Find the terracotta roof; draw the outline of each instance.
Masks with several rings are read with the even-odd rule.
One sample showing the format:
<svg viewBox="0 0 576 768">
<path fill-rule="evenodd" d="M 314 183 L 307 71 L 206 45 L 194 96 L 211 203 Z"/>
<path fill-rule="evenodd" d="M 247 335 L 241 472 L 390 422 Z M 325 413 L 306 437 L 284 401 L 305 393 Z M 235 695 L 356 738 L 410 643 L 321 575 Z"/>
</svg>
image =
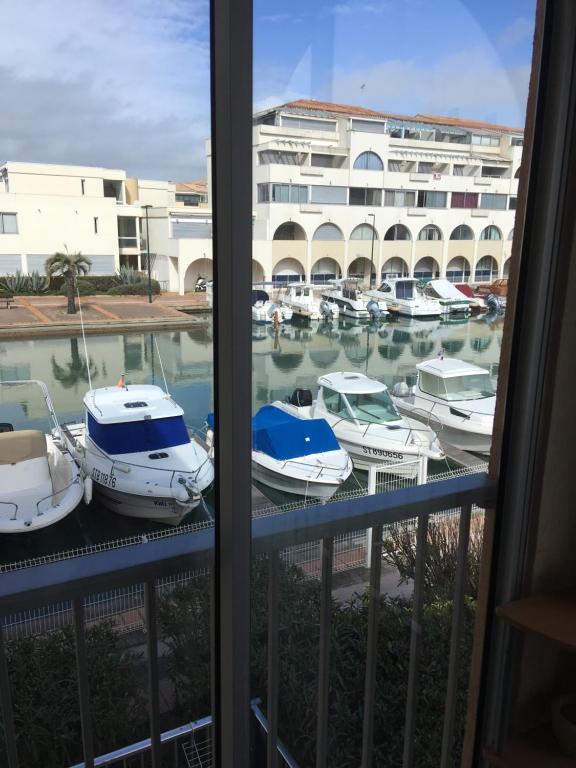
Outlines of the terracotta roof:
<svg viewBox="0 0 576 768">
<path fill-rule="evenodd" d="M 207 193 L 207 180 L 194 180 L 196 181 L 180 182 L 176 182 L 176 193 L 182 193 L 206 195 Z"/>
<path fill-rule="evenodd" d="M 408 116 L 378 111 L 357 106 L 338 104 L 313 100 L 300 99 L 280 106 L 275 109 L 291 109 L 306 110 L 329 113 L 337 115 L 343 115 L 387 119 L 395 119 L 418 122 L 426 122 L 448 126 L 481 130 L 511 133 L 523 133 L 523 129 L 506 126 L 479 121 L 452 117 L 418 114 L 414 116 Z"/>
</svg>

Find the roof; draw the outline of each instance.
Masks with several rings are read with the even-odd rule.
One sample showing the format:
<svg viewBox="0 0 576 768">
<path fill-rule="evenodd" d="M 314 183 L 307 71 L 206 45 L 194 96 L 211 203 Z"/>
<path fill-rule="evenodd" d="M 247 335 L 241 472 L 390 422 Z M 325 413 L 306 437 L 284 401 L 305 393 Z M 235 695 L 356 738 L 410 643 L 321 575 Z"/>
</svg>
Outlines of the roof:
<svg viewBox="0 0 576 768">
<path fill-rule="evenodd" d="M 338 372 L 319 377 L 318 382 L 321 386 L 325 386 L 338 392 L 346 394 L 363 394 L 381 392 L 387 389 L 386 385 L 361 373 L 351 372 Z"/>
<path fill-rule="evenodd" d="M 427 372 L 442 378 L 446 378 L 463 375 L 484 374 L 488 373 L 486 369 L 455 358 L 436 358 L 431 360 L 425 361 L 416 365 L 416 368 L 421 371 Z"/>
<path fill-rule="evenodd" d="M 151 419 L 156 419 L 182 416 L 185 412 L 160 387 L 152 385 L 128 385 L 123 388 L 116 386 L 107 387 L 90 390 L 84 397 L 84 405 L 100 424 L 142 421 L 147 417 Z"/>
<path fill-rule="evenodd" d="M 337 116 L 346 116 L 373 119 L 393 119 L 420 123 L 424 122 L 465 129 L 506 133 L 523 134 L 524 128 L 513 127 L 471 119 L 446 116 L 428 115 L 419 113 L 413 116 L 409 116 L 375 110 L 354 105 L 339 104 L 314 100 L 300 99 L 282 105 L 266 112 L 277 111 L 284 109 L 310 111 L 328 113 Z"/>
<path fill-rule="evenodd" d="M 176 193 L 185 194 L 192 194 L 207 195 L 207 180 L 194 180 L 196 181 L 176 182 Z"/>
</svg>

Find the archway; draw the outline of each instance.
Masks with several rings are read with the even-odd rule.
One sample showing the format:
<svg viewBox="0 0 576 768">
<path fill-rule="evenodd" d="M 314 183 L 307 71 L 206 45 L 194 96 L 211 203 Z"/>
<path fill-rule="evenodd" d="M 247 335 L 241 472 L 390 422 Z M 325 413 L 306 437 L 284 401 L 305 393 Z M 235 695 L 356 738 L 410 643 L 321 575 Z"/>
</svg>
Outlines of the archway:
<svg viewBox="0 0 576 768">
<path fill-rule="evenodd" d="M 365 151 L 358 155 L 358 156 L 354 162 L 353 169 L 366 170 L 372 170 L 383 171 L 384 169 L 383 161 L 379 155 L 372 151 Z"/>
<path fill-rule="evenodd" d="M 436 225 L 430 224 L 423 227 L 420 231 L 418 236 L 418 240 L 423 241 L 439 241 L 443 240 L 442 232 Z"/>
<path fill-rule="evenodd" d="M 431 279 L 439 277 L 440 272 L 438 262 L 431 257 L 425 257 L 418 261 L 414 269 L 414 277 L 420 279 Z"/>
<path fill-rule="evenodd" d="M 252 259 L 252 283 L 264 282 L 265 277 L 263 268 L 261 264 L 256 260 Z"/>
<path fill-rule="evenodd" d="M 339 227 L 332 223 L 324 223 L 317 228 L 313 235 L 313 240 L 334 241 L 343 240 L 343 234 Z"/>
<path fill-rule="evenodd" d="M 190 264 L 186 270 L 184 280 L 184 291 L 187 292 L 194 291 L 196 283 L 199 277 L 201 277 L 207 280 L 211 280 L 213 276 L 213 264 L 212 259 L 202 258 L 194 261 Z"/>
<path fill-rule="evenodd" d="M 370 270 L 371 264 L 370 259 L 363 257 L 356 257 L 350 264 L 348 268 L 348 277 L 360 279 L 368 283 L 370 282 Z M 373 271 L 372 276 L 372 280 L 375 280 L 376 275 Z"/>
<path fill-rule="evenodd" d="M 503 277 L 507 278 L 509 277 L 510 271 L 511 259 L 509 258 L 504 262 L 503 269 Z"/>
<path fill-rule="evenodd" d="M 408 241 L 412 239 L 410 231 L 405 225 L 401 224 L 397 224 L 390 227 L 385 233 L 384 240 L 389 241 L 398 241 L 396 240 Z"/>
<path fill-rule="evenodd" d="M 378 240 L 378 233 L 376 229 L 371 225 L 367 223 L 362 223 L 354 228 L 350 235 L 350 240 L 362 240 L 367 241 Z"/>
<path fill-rule="evenodd" d="M 305 270 L 302 264 L 296 259 L 289 257 L 280 260 L 273 269 L 272 278 L 274 283 L 279 284 L 284 284 L 290 282 L 297 282 L 305 280 Z"/>
<path fill-rule="evenodd" d="M 301 225 L 295 222 L 285 222 L 278 226 L 274 233 L 273 240 L 305 240 L 307 239 L 305 231 Z"/>
<path fill-rule="evenodd" d="M 311 279 L 313 283 L 324 284 L 330 281 L 341 277 L 341 270 L 336 260 L 326 257 L 317 260 L 313 266 L 311 272 Z"/>
<path fill-rule="evenodd" d="M 468 282 L 471 272 L 470 264 L 466 258 L 459 255 L 458 257 L 451 259 L 447 266 L 446 273 L 446 279 L 451 282 L 456 283 L 463 283 Z"/>
<path fill-rule="evenodd" d="M 474 240 L 474 234 L 471 228 L 467 225 L 462 225 L 455 227 L 450 236 L 450 240 Z"/>
<path fill-rule="evenodd" d="M 400 277 L 407 277 L 409 274 L 409 268 L 407 263 L 402 259 L 398 257 L 394 257 L 385 262 L 384 266 L 382 267 L 381 276 L 382 279 Z"/>
<path fill-rule="evenodd" d="M 502 234 L 500 230 L 497 226 L 493 225 L 489 225 L 482 231 L 480 236 L 480 240 L 488 240 L 497 241 L 502 240 Z"/>
<path fill-rule="evenodd" d="M 482 282 L 490 282 L 498 277 L 498 265 L 496 259 L 491 256 L 485 256 L 480 259 L 476 265 L 474 277 L 475 281 Z"/>
</svg>

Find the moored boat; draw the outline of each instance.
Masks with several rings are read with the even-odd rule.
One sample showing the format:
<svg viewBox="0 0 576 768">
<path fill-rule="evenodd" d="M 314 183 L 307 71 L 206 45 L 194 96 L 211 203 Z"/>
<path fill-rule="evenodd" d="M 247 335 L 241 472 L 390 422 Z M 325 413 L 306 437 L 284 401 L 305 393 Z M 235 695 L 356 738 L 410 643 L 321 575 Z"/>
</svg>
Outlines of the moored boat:
<svg viewBox="0 0 576 768">
<path fill-rule="evenodd" d="M 287 306 L 283 306 L 276 302 L 271 301 L 268 294 L 262 290 L 252 290 L 252 321 L 258 323 L 268 323 L 279 324 L 283 322 L 291 320 L 293 313 L 291 308 Z"/>
<path fill-rule="evenodd" d="M 342 316 L 350 317 L 358 321 L 376 322 L 387 314 L 386 302 L 378 302 L 374 299 L 363 297 L 361 281 L 357 279 L 338 280 L 333 286 L 325 288 L 322 292 L 322 298 L 337 305 Z"/>
<path fill-rule="evenodd" d="M 324 299 L 320 300 L 316 299 L 314 293 L 314 286 L 310 284 L 300 283 L 289 283 L 280 290 L 278 296 L 279 303 L 284 307 L 289 307 L 295 315 L 309 320 L 332 319 L 337 319 L 339 315 L 339 307 L 333 302 L 329 302 Z"/>
<path fill-rule="evenodd" d="M 443 314 L 461 314 L 468 315 L 471 311 L 470 301 L 452 283 L 444 279 L 436 279 L 428 282 L 424 290 L 425 295 L 438 300 L 440 304 Z"/>
<path fill-rule="evenodd" d="M 365 292 L 365 296 L 385 303 L 389 312 L 412 317 L 439 317 L 442 313 L 442 309 L 438 300 L 424 295 L 418 286 L 419 281 L 415 278 L 388 278 L 382 282 L 378 289 L 372 289 Z"/>
</svg>

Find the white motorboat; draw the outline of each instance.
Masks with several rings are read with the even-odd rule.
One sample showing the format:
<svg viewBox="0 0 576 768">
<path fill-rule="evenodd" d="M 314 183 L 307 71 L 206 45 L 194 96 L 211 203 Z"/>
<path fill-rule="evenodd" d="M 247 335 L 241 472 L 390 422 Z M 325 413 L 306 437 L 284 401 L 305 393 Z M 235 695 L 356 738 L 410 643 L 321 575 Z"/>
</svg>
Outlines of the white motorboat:
<svg viewBox="0 0 576 768">
<path fill-rule="evenodd" d="M 287 306 L 283 306 L 270 300 L 269 296 L 264 290 L 252 290 L 252 321 L 258 323 L 270 323 L 279 324 L 283 322 L 291 320 L 293 313 L 292 309 Z"/>
<path fill-rule="evenodd" d="M 84 477 L 62 439 L 62 432 L 46 386 L 43 382 L 34 380 L 0 382 L 0 387 L 5 388 L 23 385 L 37 385 L 41 390 L 48 409 L 48 413 L 52 427 L 50 434 L 34 429 L 15 429 L 10 422 L 0 423 L 0 533 L 25 533 L 49 526 L 63 519 L 78 506 L 84 494 Z"/>
<path fill-rule="evenodd" d="M 352 462 L 346 451 L 341 448 L 329 424 L 323 419 L 304 419 L 298 414 L 292 414 L 275 404 L 261 407 L 252 420 L 252 475 L 254 479 L 270 487 L 287 493 L 329 500 L 350 475 L 353 468 Z M 210 413 L 207 420 L 208 428 L 207 439 L 209 444 L 213 443 L 214 416 Z"/>
<path fill-rule="evenodd" d="M 337 319 L 339 315 L 339 309 L 337 305 L 324 299 L 320 300 L 316 299 L 314 295 L 314 286 L 311 284 L 299 283 L 290 283 L 279 290 L 278 299 L 282 306 L 291 308 L 294 315 L 302 317 L 310 320 L 331 319 Z"/>
<path fill-rule="evenodd" d="M 418 422 L 402 417 L 391 400 L 386 385 L 363 374 L 354 372 L 339 372 L 320 377 L 317 399 L 313 400 L 309 390 L 296 390 L 286 403 L 275 402 L 274 405 L 302 418 L 324 418 L 332 428 L 339 443 L 350 455 L 355 466 L 361 469 L 390 464 L 390 474 L 416 477 L 418 472 L 418 457 L 423 456 L 436 460 L 444 459 L 444 455 L 433 429 Z"/>
<path fill-rule="evenodd" d="M 376 322 L 387 314 L 386 302 L 378 302 L 374 299 L 364 297 L 362 292 L 361 281 L 352 279 L 338 281 L 335 285 L 322 291 L 322 298 L 337 305 L 341 315 L 352 318 L 358 321 Z"/>
<path fill-rule="evenodd" d="M 383 281 L 379 288 L 366 291 L 364 296 L 385 302 L 389 312 L 412 317 L 439 317 L 442 313 L 442 309 L 438 300 L 424 295 L 418 287 L 419 281 L 415 278 L 390 278 Z"/>
<path fill-rule="evenodd" d="M 86 416 L 85 423 L 70 425 L 64 433 L 73 454 L 87 475 L 93 479 L 95 490 L 106 507 L 119 514 L 176 525 L 200 503 L 203 492 L 207 490 L 213 481 L 214 475 L 213 465 L 207 451 L 189 432 L 184 421 L 184 411 L 161 387 L 149 385 L 125 385 L 123 376 L 117 386 L 92 389 L 84 397 Z"/>
<path fill-rule="evenodd" d="M 442 314 L 463 314 L 468 315 L 471 311 L 471 302 L 454 284 L 444 279 L 430 280 L 426 286 L 424 291 L 425 295 L 438 300 L 442 310 Z"/>
<path fill-rule="evenodd" d="M 417 364 L 417 383 L 411 388 L 402 382 L 394 386 L 392 399 L 400 412 L 426 423 L 432 420 L 442 426 L 441 437 L 459 449 L 477 453 L 490 453 L 496 397 L 494 387 L 489 372 L 483 368 L 457 359 L 440 357 Z"/>
</svg>

